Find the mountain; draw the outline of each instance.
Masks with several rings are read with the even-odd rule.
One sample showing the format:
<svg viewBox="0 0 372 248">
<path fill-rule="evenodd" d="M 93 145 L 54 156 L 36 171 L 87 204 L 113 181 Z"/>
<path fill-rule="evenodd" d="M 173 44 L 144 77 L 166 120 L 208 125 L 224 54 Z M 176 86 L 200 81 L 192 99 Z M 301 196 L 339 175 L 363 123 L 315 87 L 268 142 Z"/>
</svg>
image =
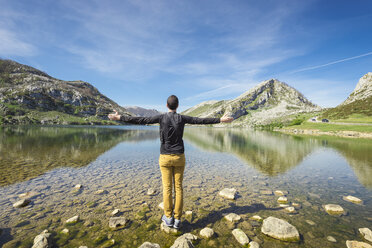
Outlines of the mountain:
<svg viewBox="0 0 372 248">
<path fill-rule="evenodd" d="M 110 124 L 106 115 L 116 109 L 119 113 L 131 115 L 126 110 L 110 99 L 100 93 L 97 89 L 87 82 L 79 81 L 65 81 L 54 78 L 43 72 L 29 66 L 20 64 L 14 61 L 0 59 L 0 124 L 32 124 L 30 123 L 43 124 Z"/>
<path fill-rule="evenodd" d="M 148 109 L 136 106 L 125 106 L 124 108 L 129 112 L 137 116 L 146 117 L 147 117 L 158 115 L 163 113 L 155 109 Z"/>
<path fill-rule="evenodd" d="M 323 114 L 323 117 L 333 119 L 344 119 L 356 114 L 366 116 L 372 116 L 372 72 L 369 72 L 362 77 L 361 77 L 353 92 L 349 96 L 345 101 L 336 107 L 328 110 Z"/>
<path fill-rule="evenodd" d="M 282 117 L 296 114 L 317 111 L 321 111 L 320 107 L 312 103 L 299 92 L 295 89 L 286 84 L 275 79 L 270 79 L 259 84 L 252 89 L 244 93 L 238 97 L 232 100 L 212 101 L 203 102 L 183 112 L 183 114 L 201 117 L 220 117 L 226 114 L 238 119 L 232 123 L 232 125 L 243 126 L 251 126 L 268 124 L 277 119 Z"/>
</svg>

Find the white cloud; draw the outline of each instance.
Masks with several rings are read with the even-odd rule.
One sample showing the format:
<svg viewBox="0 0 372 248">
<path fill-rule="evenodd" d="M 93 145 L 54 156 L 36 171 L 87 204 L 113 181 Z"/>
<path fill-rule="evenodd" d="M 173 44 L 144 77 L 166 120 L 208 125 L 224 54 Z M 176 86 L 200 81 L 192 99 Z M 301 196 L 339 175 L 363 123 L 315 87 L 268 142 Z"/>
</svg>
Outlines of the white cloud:
<svg viewBox="0 0 372 248">
<path fill-rule="evenodd" d="M 17 33 L 16 35 L 16 33 L 6 29 L 0 28 L 0 56 L 31 56 L 36 54 L 36 49 L 33 45 L 26 42 L 21 39 Z"/>
</svg>

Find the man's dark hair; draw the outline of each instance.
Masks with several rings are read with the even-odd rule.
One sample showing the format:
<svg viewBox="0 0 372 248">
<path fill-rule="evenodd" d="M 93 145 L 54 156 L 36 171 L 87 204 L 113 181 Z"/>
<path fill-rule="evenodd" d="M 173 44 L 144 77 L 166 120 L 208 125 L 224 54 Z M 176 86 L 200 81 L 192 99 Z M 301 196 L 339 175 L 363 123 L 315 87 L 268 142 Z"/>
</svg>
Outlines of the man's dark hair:
<svg viewBox="0 0 372 248">
<path fill-rule="evenodd" d="M 172 95 L 168 97 L 167 102 L 168 108 L 172 110 L 176 110 L 179 104 L 179 102 L 177 96 L 173 95 Z"/>
</svg>

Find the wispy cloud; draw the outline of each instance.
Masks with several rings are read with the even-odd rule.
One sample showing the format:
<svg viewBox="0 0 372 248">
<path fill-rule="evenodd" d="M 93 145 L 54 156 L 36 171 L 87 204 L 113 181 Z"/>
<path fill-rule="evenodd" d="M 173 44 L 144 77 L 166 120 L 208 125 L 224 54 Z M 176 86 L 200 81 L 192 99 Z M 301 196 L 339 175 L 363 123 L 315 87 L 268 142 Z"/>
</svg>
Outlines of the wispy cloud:
<svg viewBox="0 0 372 248">
<path fill-rule="evenodd" d="M 4 29 L 0 27 L 0 55 L 3 56 L 31 56 L 36 54 L 37 49 L 31 44 L 24 41 L 20 38 L 20 35 L 10 30 Z"/>
<path fill-rule="evenodd" d="M 372 52 L 368 52 L 363 54 L 351 57 L 338 60 L 330 62 L 325 64 L 309 67 L 304 68 L 290 72 L 291 74 L 305 71 L 312 70 L 320 68 L 325 67 L 336 64 L 356 59 L 363 57 L 372 55 Z"/>
</svg>

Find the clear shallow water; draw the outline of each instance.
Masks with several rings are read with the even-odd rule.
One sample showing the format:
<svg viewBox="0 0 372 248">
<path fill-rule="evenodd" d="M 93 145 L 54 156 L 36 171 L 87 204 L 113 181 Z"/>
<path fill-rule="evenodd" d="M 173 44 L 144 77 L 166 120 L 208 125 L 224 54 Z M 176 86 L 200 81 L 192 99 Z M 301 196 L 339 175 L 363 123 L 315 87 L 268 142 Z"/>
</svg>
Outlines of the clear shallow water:
<svg viewBox="0 0 372 248">
<path fill-rule="evenodd" d="M 298 137 L 275 133 L 259 132 L 241 129 L 197 128 L 185 128 L 185 141 L 187 162 L 184 183 L 185 210 L 192 210 L 195 217 L 185 219 L 183 231 L 197 234 L 206 226 L 212 227 L 217 234 L 212 240 L 200 240 L 196 247 L 239 247 L 231 234 L 232 228 L 239 227 L 251 238 L 261 242 L 261 247 L 344 247 L 347 239 L 362 240 L 358 232 L 359 227 L 372 227 L 372 142 L 368 140 L 344 139 L 329 137 Z M 83 245 L 98 247 L 102 245 L 97 238 L 114 238 L 117 243 L 116 247 L 137 247 L 145 241 L 157 242 L 163 247 L 169 247 L 177 237 L 159 231 L 161 211 L 157 205 L 162 201 L 160 172 L 158 168 L 159 144 L 157 127 L 131 127 L 118 128 L 84 127 L 9 127 L 0 130 L 0 227 L 2 231 L 0 242 L 5 247 L 29 247 L 34 237 L 46 228 L 53 232 L 56 244 L 61 247 L 76 247 Z M 263 235 L 260 230 L 261 224 L 250 220 L 251 215 L 258 215 L 262 217 L 275 216 L 286 220 L 295 226 L 301 234 L 302 242 L 291 244 L 274 240 Z M 292 216 L 277 206 L 277 196 L 262 194 L 264 190 L 288 190 L 288 200 L 302 205 Z M 109 229 L 108 222 L 111 211 L 118 207 L 131 222 L 127 228 L 115 231 Z M 18 194 L 35 191 L 39 193 L 26 208 L 14 209 L 11 204 L 18 200 Z M 324 212 L 322 205 L 331 203 L 340 204 L 347 212 L 347 216 L 331 216 Z M 235 187 L 240 194 L 236 201 L 225 200 L 218 196 L 218 191 L 226 187 Z M 68 227 L 70 234 L 60 234 L 61 230 L 66 227 L 64 221 L 77 213 L 83 221 Z M 240 214 L 243 220 L 234 226 L 223 220 L 223 215 L 230 212 Z M 362 206 L 344 201 L 341 197 L 349 194 L 360 198 L 365 202 Z M 150 197 L 145 193 L 150 186 L 159 193 Z M 73 186 L 79 183 L 84 187 L 80 192 L 74 191 Z M 337 243 L 327 242 L 327 235 L 335 236 Z M 107 190 L 103 195 L 94 194 L 98 190 Z M 305 220 L 312 220 L 316 225 L 309 225 Z M 142 203 L 147 203 L 150 209 L 144 208 Z"/>
</svg>

